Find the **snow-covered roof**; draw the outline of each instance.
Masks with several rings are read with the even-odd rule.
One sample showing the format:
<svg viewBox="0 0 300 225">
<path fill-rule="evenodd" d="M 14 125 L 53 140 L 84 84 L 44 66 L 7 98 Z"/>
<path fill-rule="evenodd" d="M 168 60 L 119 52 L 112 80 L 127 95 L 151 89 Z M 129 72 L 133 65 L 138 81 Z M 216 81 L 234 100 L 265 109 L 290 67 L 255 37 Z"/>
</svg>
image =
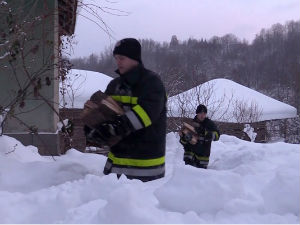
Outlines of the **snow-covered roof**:
<svg viewBox="0 0 300 225">
<path fill-rule="evenodd" d="M 202 104 L 206 105 L 208 109 L 208 116 L 217 121 L 232 122 L 245 122 L 262 121 L 276 119 L 293 118 L 297 116 L 297 112 L 296 108 L 274 99 L 254 90 L 227 79 L 214 79 L 177 95 L 173 96 L 168 99 L 168 117 L 179 117 L 182 115 L 189 117 L 194 117 L 197 105 Z M 251 116 L 254 120 L 249 119 Z M 255 110 L 250 110 L 251 108 Z"/>
<path fill-rule="evenodd" d="M 85 102 L 90 98 L 92 94 L 99 90 L 104 92 L 109 82 L 114 79 L 102 73 L 84 70 L 71 69 L 68 75 L 68 78 L 66 82 L 65 107 L 68 108 L 83 108 Z M 62 90 L 62 85 L 60 82 L 60 107 L 64 106 L 63 105 L 63 100 L 61 92 Z M 72 88 L 69 86 L 68 85 L 72 85 Z"/>
</svg>

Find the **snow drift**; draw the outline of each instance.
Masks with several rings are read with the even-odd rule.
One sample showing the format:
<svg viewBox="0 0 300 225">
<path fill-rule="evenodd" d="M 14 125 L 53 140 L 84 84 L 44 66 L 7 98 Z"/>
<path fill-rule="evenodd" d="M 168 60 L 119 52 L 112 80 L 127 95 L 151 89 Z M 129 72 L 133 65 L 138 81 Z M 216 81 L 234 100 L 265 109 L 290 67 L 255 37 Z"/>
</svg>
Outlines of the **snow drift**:
<svg viewBox="0 0 300 225">
<path fill-rule="evenodd" d="M 222 135 L 220 141 L 212 143 L 212 154 L 208 170 L 199 169 L 189 166 L 185 166 L 182 160 L 183 151 L 176 134 L 170 132 L 167 136 L 166 172 L 165 178 L 146 183 L 136 180 L 128 180 L 123 176 L 118 180 L 114 174 L 105 176 L 101 173 L 107 157 L 89 153 L 82 153 L 74 149 L 69 150 L 66 155 L 52 158 L 39 156 L 36 148 L 32 146 L 25 147 L 19 142 L 12 138 L 5 136 L 0 136 L 0 223 L 295 223 L 299 224 L 299 158 L 299 145 L 283 143 L 262 144 L 247 142 L 231 136 Z"/>
</svg>

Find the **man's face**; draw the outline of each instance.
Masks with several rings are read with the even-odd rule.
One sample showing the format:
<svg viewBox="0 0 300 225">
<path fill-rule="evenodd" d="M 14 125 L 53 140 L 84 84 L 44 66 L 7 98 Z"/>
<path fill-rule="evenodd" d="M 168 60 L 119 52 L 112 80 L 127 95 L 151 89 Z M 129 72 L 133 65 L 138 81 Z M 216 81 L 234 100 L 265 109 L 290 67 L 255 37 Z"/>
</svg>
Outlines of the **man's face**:
<svg viewBox="0 0 300 225">
<path fill-rule="evenodd" d="M 129 71 L 135 67 L 139 64 L 137 61 L 122 55 L 116 54 L 114 57 L 116 61 L 117 66 L 119 70 L 120 74 L 123 74 Z"/>
<path fill-rule="evenodd" d="M 199 113 L 197 115 L 197 119 L 200 121 L 204 121 L 204 119 L 205 119 L 207 114 L 204 112 Z"/>
</svg>

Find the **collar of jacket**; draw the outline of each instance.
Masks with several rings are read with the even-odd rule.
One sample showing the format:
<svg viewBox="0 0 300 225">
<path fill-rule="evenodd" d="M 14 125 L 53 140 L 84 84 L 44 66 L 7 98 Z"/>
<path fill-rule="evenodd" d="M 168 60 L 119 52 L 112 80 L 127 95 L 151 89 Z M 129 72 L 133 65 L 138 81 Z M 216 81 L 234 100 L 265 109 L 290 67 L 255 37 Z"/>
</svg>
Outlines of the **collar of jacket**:
<svg viewBox="0 0 300 225">
<path fill-rule="evenodd" d="M 135 67 L 129 71 L 124 74 L 121 75 L 119 71 L 119 70 L 114 71 L 120 76 L 120 78 L 123 80 L 128 84 L 131 86 L 134 86 L 136 84 L 140 77 L 144 68 L 142 64 L 139 64 L 139 65 Z"/>
<path fill-rule="evenodd" d="M 198 123 L 206 123 L 208 119 L 207 116 L 203 121 L 199 121 L 197 117 L 197 115 L 196 115 L 193 120 Z"/>
</svg>

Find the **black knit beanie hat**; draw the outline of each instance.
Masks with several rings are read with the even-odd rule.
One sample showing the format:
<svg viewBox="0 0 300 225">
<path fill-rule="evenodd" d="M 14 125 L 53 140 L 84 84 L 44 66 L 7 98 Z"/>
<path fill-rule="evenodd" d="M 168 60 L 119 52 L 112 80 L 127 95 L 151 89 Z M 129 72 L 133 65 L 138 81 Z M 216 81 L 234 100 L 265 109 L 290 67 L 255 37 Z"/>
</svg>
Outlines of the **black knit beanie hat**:
<svg viewBox="0 0 300 225">
<path fill-rule="evenodd" d="M 117 42 L 113 51 L 113 55 L 117 55 L 116 54 L 127 56 L 127 57 L 137 61 L 142 64 L 141 55 L 141 46 L 138 40 L 137 40 L 133 38 L 126 38 Z"/>
<path fill-rule="evenodd" d="M 207 113 L 207 107 L 204 105 L 200 104 L 197 108 L 196 110 L 196 114 L 204 112 L 205 113 Z"/>
</svg>

